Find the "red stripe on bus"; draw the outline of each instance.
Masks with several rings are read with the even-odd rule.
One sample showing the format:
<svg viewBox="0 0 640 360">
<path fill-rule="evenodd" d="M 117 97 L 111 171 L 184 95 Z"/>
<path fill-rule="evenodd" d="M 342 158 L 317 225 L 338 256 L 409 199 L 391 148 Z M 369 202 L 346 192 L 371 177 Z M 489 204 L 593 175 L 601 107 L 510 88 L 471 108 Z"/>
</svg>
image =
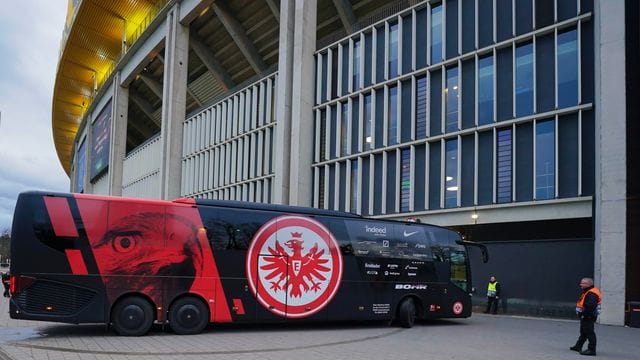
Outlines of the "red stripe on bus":
<svg viewBox="0 0 640 360">
<path fill-rule="evenodd" d="M 186 218 L 197 227 L 197 240 L 202 250 L 202 263 L 201 267 L 197 272 L 191 287 L 191 292 L 200 294 L 208 301 L 210 309 L 210 322 L 232 322 L 231 310 L 228 303 L 220 277 L 216 262 L 199 212 L 197 208 L 190 206 L 183 206 L 177 205 L 167 208 L 168 214 L 172 213 Z M 169 229 L 171 225 L 167 223 Z M 171 217 L 167 216 L 168 220 Z"/>
<path fill-rule="evenodd" d="M 74 249 L 64 249 L 71 268 L 73 274 L 78 275 L 87 275 L 88 273 L 86 265 L 83 258 L 80 250 Z"/>
<path fill-rule="evenodd" d="M 44 199 L 46 208 L 52 223 L 53 229 L 56 236 L 61 237 L 78 237 L 78 233 L 68 203 L 67 198 L 61 197 L 53 197 L 45 196 Z"/>
<path fill-rule="evenodd" d="M 234 298 L 233 300 L 234 308 L 236 309 L 235 311 L 237 315 L 245 315 L 245 312 L 242 301 L 243 300 Z"/>
</svg>

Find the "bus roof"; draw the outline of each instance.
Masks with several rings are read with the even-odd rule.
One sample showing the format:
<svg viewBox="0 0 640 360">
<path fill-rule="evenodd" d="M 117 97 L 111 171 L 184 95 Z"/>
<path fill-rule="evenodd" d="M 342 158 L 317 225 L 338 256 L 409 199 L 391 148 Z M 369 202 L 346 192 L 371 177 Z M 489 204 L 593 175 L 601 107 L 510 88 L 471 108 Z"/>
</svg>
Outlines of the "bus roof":
<svg viewBox="0 0 640 360">
<path fill-rule="evenodd" d="M 307 207 L 273 204 L 240 201 L 228 200 L 220 200 L 193 198 L 179 198 L 171 201 L 167 200 L 135 198 L 131 197 L 73 193 L 65 193 L 42 191 L 27 191 L 20 194 L 24 195 L 48 196 L 69 197 L 74 197 L 99 200 L 133 202 L 163 205 L 177 204 L 195 206 L 218 207 L 270 211 L 274 211 L 297 214 L 316 215 L 358 219 L 364 219 L 368 221 L 405 223 L 415 225 L 423 225 L 440 228 L 458 233 L 458 232 L 446 227 L 425 223 L 416 223 L 399 220 L 367 218 L 357 214 L 331 210 L 319 209 Z"/>
<path fill-rule="evenodd" d="M 48 196 L 65 197 L 75 197 L 89 199 L 115 201 L 146 203 L 162 205 L 177 204 L 231 208 L 286 212 L 299 214 L 333 216 L 355 218 L 362 218 L 360 215 L 344 212 L 306 207 L 260 203 L 248 202 L 242 201 L 183 198 L 179 198 L 171 201 L 167 200 L 137 198 L 129 197 L 87 194 L 73 193 L 63 193 L 43 191 L 25 191 L 22 195 Z"/>
<path fill-rule="evenodd" d="M 272 211 L 287 212 L 299 214 L 333 216 L 355 218 L 362 218 L 361 216 L 356 214 L 345 212 L 296 206 L 259 203 L 239 201 L 227 200 L 195 199 L 195 203 L 200 206 L 209 206 L 233 208 L 251 209 L 255 210 Z"/>
</svg>

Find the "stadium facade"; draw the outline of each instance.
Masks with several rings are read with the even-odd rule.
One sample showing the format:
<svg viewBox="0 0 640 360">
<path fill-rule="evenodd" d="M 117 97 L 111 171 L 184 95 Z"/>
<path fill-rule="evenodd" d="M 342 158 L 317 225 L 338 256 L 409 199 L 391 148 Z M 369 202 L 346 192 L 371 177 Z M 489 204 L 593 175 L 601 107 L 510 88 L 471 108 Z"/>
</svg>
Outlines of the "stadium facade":
<svg viewBox="0 0 640 360">
<path fill-rule="evenodd" d="M 638 148 L 638 108 L 633 99 L 638 97 L 639 5 L 633 0 L 371 0 L 109 1 L 71 1 L 62 43 L 53 101 L 53 131 L 58 157 L 71 179 L 71 191 L 151 198 L 195 197 L 289 204 L 353 212 L 369 217 L 401 219 L 413 218 L 455 228 L 469 239 L 488 243 L 492 260 L 486 265 L 472 252 L 478 303 L 484 300 L 483 289 L 489 274 L 497 276 L 503 285 L 505 312 L 563 316 L 572 313 L 580 276 L 593 276 L 604 295 L 601 323 L 622 325 L 630 302 L 640 300 L 640 235 L 638 227 Z"/>
</svg>

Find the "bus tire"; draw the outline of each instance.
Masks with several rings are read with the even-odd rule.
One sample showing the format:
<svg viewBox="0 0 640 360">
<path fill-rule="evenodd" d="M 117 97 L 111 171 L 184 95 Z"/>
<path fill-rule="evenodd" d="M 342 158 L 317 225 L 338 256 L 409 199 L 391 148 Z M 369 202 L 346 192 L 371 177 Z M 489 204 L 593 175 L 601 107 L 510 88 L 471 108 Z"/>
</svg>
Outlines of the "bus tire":
<svg viewBox="0 0 640 360">
<path fill-rule="evenodd" d="M 154 321 L 153 307 L 147 300 L 137 296 L 130 296 L 119 300 L 114 307 L 111 316 L 111 320 L 114 329 L 119 335 L 126 336 L 141 336 L 146 334 L 150 329 Z"/>
<path fill-rule="evenodd" d="M 209 309 L 200 299 L 193 297 L 184 297 L 175 301 L 171 306 L 169 313 L 169 325 L 176 334 L 185 335 L 197 334 L 203 331 L 209 321 Z"/>
<path fill-rule="evenodd" d="M 405 328 L 411 328 L 415 324 L 416 316 L 416 307 L 414 301 L 410 298 L 406 298 L 400 303 L 398 310 L 398 320 L 401 326 Z"/>
</svg>

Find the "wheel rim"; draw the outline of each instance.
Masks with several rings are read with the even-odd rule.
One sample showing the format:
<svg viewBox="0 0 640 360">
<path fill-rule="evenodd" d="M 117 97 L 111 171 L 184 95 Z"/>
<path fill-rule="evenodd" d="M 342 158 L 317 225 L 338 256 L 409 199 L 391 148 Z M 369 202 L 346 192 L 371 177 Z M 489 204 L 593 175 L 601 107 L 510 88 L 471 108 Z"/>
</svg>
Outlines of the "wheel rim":
<svg viewBox="0 0 640 360">
<path fill-rule="evenodd" d="M 197 306 L 191 304 L 187 304 L 180 307 L 177 312 L 177 320 L 182 327 L 188 328 L 192 328 L 197 326 L 200 322 L 201 317 L 201 313 Z"/>
<path fill-rule="evenodd" d="M 128 329 L 136 329 L 140 327 L 144 324 L 145 320 L 145 314 L 144 310 L 140 306 L 134 305 L 127 305 L 122 311 L 120 317 L 121 322 L 124 327 Z"/>
</svg>

